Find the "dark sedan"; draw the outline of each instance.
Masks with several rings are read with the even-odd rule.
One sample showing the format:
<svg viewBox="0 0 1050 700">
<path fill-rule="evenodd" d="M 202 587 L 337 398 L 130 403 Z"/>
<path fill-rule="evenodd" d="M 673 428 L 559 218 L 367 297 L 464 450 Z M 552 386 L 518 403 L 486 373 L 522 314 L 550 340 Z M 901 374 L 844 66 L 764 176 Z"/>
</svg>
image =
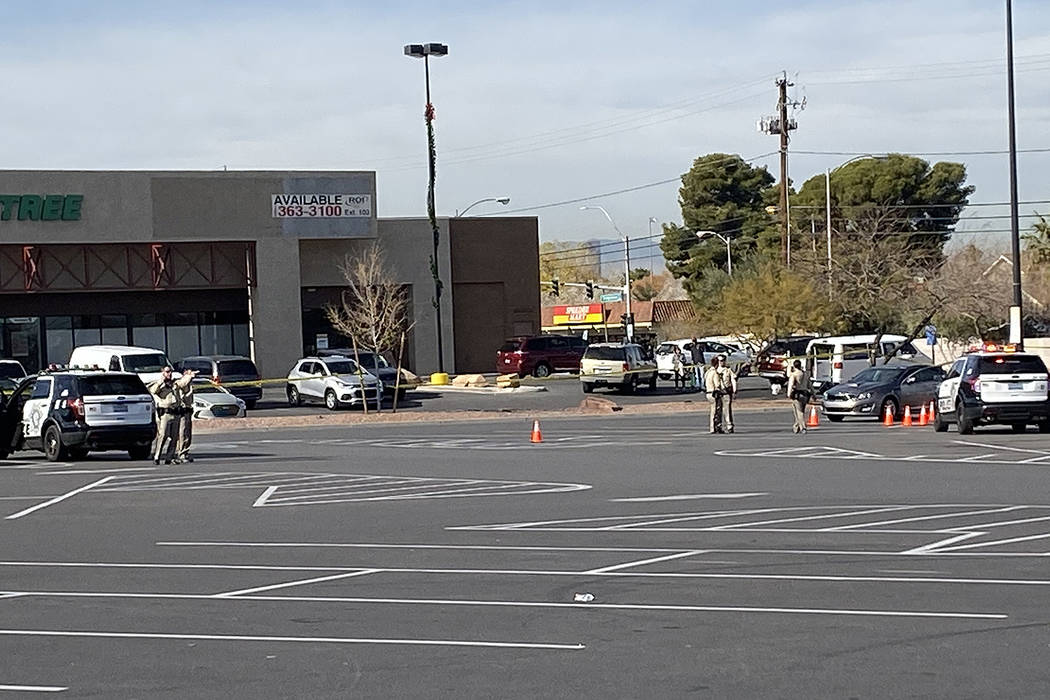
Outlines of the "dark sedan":
<svg viewBox="0 0 1050 700">
<path fill-rule="evenodd" d="M 823 409 L 828 419 L 834 422 L 842 421 L 847 416 L 882 418 L 888 407 L 896 418 L 902 416 L 905 406 L 910 406 L 914 416 L 925 406 L 936 400 L 938 387 L 945 376 L 944 370 L 937 366 L 906 364 L 891 364 L 868 367 L 846 382 L 834 386 L 825 391 Z"/>
</svg>

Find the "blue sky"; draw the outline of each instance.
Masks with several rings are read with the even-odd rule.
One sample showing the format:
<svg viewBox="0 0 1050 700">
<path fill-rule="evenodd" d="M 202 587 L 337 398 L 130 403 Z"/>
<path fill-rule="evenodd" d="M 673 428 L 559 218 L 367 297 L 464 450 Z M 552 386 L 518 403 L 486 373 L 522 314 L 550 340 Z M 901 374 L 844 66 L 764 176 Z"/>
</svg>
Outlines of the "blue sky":
<svg viewBox="0 0 1050 700">
<path fill-rule="evenodd" d="M 8 79 L 0 122 L 7 137 L 0 167 L 34 169 L 376 169 L 380 216 L 421 216 L 425 210 L 426 170 L 423 63 L 402 56 L 402 44 L 438 41 L 450 45 L 450 54 L 431 63 L 431 90 L 437 113 L 438 213 L 448 215 L 483 197 L 511 196 L 510 206 L 482 204 L 471 212 L 538 215 L 543 239 L 606 238 L 615 233 L 599 212 L 578 210 L 581 203 L 601 204 L 630 236 L 648 235 L 648 217 L 678 222 L 677 180 L 697 156 L 712 152 L 738 153 L 776 171 L 776 138 L 756 132 L 755 121 L 775 111 L 775 76 L 786 70 L 806 104 L 792 139 L 791 177 L 798 183 L 859 153 L 913 152 L 966 163 L 978 203 L 1004 202 L 1008 196 L 1006 155 L 972 153 L 1005 150 L 1004 1 L 886 0 L 882 2 L 698 2 L 441 2 L 273 2 L 87 3 L 50 0 L 5 9 L 0 68 Z M 1050 149 L 1050 5 L 1040 0 L 1014 1 L 1019 149 Z M 1050 152 L 1020 154 L 1021 199 L 1050 200 Z M 965 228 L 1004 229 L 1006 219 L 973 219 Z M 1005 214 L 1005 208 L 988 207 L 967 214 Z M 1050 205 L 1025 205 L 1022 214 L 1050 210 Z"/>
</svg>

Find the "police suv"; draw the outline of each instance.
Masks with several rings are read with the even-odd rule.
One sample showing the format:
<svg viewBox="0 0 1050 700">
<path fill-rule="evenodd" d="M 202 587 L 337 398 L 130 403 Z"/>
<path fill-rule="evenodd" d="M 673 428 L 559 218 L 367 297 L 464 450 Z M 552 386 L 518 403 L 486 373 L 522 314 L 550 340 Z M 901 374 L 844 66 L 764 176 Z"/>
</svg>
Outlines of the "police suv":
<svg viewBox="0 0 1050 700">
<path fill-rule="evenodd" d="M 959 434 L 971 434 L 976 425 L 1008 424 L 1017 433 L 1024 432 L 1028 424 L 1036 424 L 1042 433 L 1050 432 L 1050 396 L 1048 392 L 1048 370 L 1039 355 L 1013 352 L 1011 346 L 998 347 L 991 345 L 959 358 L 953 362 L 944 381 L 939 385 L 937 399 L 938 408 L 934 422 L 935 431 L 945 432 L 951 422 L 957 423 Z"/>
<path fill-rule="evenodd" d="M 127 451 L 132 460 L 148 458 L 152 441 L 157 433 L 153 399 L 140 378 L 133 373 L 55 369 L 22 379 L 0 411 L 0 459 L 18 450 L 40 450 L 49 461 L 82 458 L 90 451 L 113 450 Z"/>
</svg>

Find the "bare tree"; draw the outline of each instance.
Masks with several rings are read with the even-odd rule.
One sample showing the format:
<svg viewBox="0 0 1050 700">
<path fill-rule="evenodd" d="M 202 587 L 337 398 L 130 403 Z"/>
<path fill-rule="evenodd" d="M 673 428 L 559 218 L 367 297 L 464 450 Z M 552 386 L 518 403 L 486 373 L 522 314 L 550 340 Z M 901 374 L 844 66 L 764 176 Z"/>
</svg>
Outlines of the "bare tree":
<svg viewBox="0 0 1050 700">
<path fill-rule="evenodd" d="M 409 321 L 408 292 L 404 286 L 393 281 L 393 276 L 387 268 L 385 254 L 376 242 L 358 256 L 347 256 L 339 266 L 346 284 L 339 304 L 325 306 L 325 315 L 335 330 L 350 338 L 359 346 L 372 350 L 378 354 L 396 347 L 401 334 L 415 325 Z"/>
</svg>

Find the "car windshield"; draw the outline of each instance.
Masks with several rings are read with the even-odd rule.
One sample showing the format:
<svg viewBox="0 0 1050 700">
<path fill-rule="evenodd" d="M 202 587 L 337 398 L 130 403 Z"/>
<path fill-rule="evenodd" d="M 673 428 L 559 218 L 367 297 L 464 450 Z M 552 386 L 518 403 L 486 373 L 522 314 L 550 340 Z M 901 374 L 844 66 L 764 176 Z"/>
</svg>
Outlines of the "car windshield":
<svg viewBox="0 0 1050 700">
<path fill-rule="evenodd" d="M 0 363 L 0 378 L 17 379 L 27 376 L 21 367 L 20 364 L 4 362 L 5 363 Z"/>
<path fill-rule="evenodd" d="M 224 390 L 217 386 L 209 383 L 203 384 L 193 383 L 193 389 L 195 394 L 221 394 L 226 393 Z"/>
<path fill-rule="evenodd" d="M 854 383 L 882 383 L 892 381 L 898 378 L 908 368 L 892 367 L 874 367 L 863 370 L 853 377 L 850 381 Z"/>
<path fill-rule="evenodd" d="M 374 353 L 359 353 L 358 357 L 362 366 L 367 369 L 380 369 L 389 367 L 389 365 L 385 358 Z"/>
<path fill-rule="evenodd" d="M 588 359 L 601 360 L 623 361 L 626 359 L 624 347 L 598 346 L 589 346 L 585 352 L 584 357 Z"/>
<path fill-rule="evenodd" d="M 673 354 L 675 347 L 681 347 L 674 343 L 663 343 L 657 347 L 656 354 L 659 355 L 664 355 Z"/>
<path fill-rule="evenodd" d="M 352 360 L 341 360 L 339 361 L 330 361 L 326 362 L 327 367 L 330 372 L 335 375 L 342 375 L 357 374 L 358 368 Z"/>
<path fill-rule="evenodd" d="M 500 349 L 500 352 L 513 352 L 518 350 L 521 344 L 521 340 L 511 339 L 504 342 Z"/>
<path fill-rule="evenodd" d="M 143 373 L 148 372 L 159 372 L 166 366 L 170 364 L 164 354 L 160 353 L 154 353 L 150 354 L 140 354 L 124 356 L 124 366 L 126 371 Z"/>
<path fill-rule="evenodd" d="M 225 376 L 240 375 L 255 376 L 258 374 L 255 366 L 250 360 L 223 360 L 218 363 L 220 375 Z"/>
<path fill-rule="evenodd" d="M 139 377 L 114 374 L 98 374 L 100 375 L 83 376 L 79 378 L 81 393 L 85 396 L 112 395 L 139 395 L 149 393 Z"/>
<path fill-rule="evenodd" d="M 979 363 L 979 374 L 1047 373 L 1046 367 L 1040 357 L 1032 355 L 1024 356 L 1012 355 L 1001 356 L 981 357 Z"/>
</svg>

